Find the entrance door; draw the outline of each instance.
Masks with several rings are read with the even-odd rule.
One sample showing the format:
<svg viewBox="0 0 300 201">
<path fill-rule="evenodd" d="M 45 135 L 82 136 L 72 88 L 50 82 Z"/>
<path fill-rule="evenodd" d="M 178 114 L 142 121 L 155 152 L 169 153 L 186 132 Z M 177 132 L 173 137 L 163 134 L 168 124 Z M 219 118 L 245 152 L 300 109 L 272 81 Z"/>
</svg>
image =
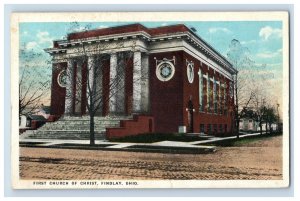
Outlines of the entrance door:
<svg viewBox="0 0 300 201">
<path fill-rule="evenodd" d="M 190 100 L 189 99 L 188 106 L 188 131 L 189 133 L 193 133 L 194 132 L 193 125 L 193 114 L 194 110 L 192 101 Z"/>
</svg>

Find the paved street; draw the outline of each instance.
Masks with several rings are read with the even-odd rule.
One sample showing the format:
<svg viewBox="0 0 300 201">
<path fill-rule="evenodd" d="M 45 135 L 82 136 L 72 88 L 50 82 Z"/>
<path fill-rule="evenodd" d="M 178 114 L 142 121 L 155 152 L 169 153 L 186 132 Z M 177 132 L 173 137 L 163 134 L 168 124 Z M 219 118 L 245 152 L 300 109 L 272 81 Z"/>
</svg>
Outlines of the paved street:
<svg viewBox="0 0 300 201">
<path fill-rule="evenodd" d="M 22 179 L 204 179 L 282 179 L 282 135 L 277 137 L 267 138 L 259 140 L 237 147 L 218 147 L 217 152 L 208 154 L 172 154 L 111 151 L 62 149 L 38 148 L 20 148 L 20 175 Z"/>
</svg>

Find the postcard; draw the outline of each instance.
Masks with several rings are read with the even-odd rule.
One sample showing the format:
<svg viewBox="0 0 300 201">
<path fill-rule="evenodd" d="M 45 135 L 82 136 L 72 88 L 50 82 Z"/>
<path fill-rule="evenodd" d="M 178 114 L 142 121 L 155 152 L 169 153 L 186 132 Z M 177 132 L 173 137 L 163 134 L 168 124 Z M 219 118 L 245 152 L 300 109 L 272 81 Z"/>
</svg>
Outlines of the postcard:
<svg viewBox="0 0 300 201">
<path fill-rule="evenodd" d="M 11 135 L 12 181 L 14 189 L 94 189 L 117 188 L 283 188 L 289 186 L 290 163 L 289 154 L 289 12 L 277 11 L 273 12 L 109 12 L 11 13 L 11 77 L 12 131 Z"/>
</svg>

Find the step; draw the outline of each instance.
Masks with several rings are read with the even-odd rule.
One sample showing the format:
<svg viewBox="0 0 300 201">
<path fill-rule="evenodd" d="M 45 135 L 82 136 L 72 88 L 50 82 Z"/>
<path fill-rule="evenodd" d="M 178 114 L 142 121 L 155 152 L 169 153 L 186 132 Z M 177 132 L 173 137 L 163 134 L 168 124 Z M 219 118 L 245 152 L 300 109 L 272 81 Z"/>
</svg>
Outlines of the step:
<svg viewBox="0 0 300 201">
<path fill-rule="evenodd" d="M 32 134 L 37 135 L 35 134 L 44 135 L 42 134 L 50 135 L 54 135 L 63 134 L 61 133 L 66 134 L 88 134 L 91 132 L 88 130 L 66 130 L 68 131 L 64 130 L 49 130 L 45 131 L 38 131 Z M 95 130 L 95 133 L 103 133 L 106 131 L 104 130 Z"/>
<path fill-rule="evenodd" d="M 60 122 L 50 123 L 46 123 L 45 126 L 56 125 L 90 125 L 90 122 L 78 121 L 77 122 L 75 121 L 66 122 L 62 121 L 58 121 Z M 119 121 L 113 121 L 108 122 L 95 122 L 94 126 L 95 125 L 104 125 L 102 126 L 111 125 L 117 125 L 121 122 Z"/>
<path fill-rule="evenodd" d="M 122 120 L 131 119 L 134 117 L 130 116 L 108 116 L 104 117 L 94 117 L 94 120 L 97 121 L 101 121 L 118 120 Z M 59 119 L 60 120 L 68 121 L 71 120 L 76 120 L 74 121 L 78 120 L 89 121 L 90 119 L 90 117 L 88 116 L 66 116 Z"/>
<path fill-rule="evenodd" d="M 74 125 L 76 126 L 72 125 L 52 125 L 50 126 L 51 125 L 43 127 L 42 127 L 37 130 L 89 130 L 90 128 L 90 126 L 88 125 Z M 107 127 L 116 127 L 119 125 L 114 125 L 102 126 L 96 125 L 94 126 L 95 130 L 104 129 Z"/>
<path fill-rule="evenodd" d="M 45 139 L 90 139 L 90 116 L 80 116 L 76 117 L 72 116 L 66 116 L 61 118 L 55 122 L 49 122 L 40 127 L 38 130 L 30 130 L 25 132 L 19 137 L 24 139 L 28 138 Z M 94 117 L 95 123 L 95 135 L 96 139 L 104 139 L 105 137 L 106 128 L 116 127 L 120 127 L 120 120 L 127 120 L 133 118 L 130 116 L 109 116 L 105 117 Z"/>
<path fill-rule="evenodd" d="M 88 135 L 58 135 L 54 136 L 44 135 L 33 135 L 28 137 L 30 139 L 60 139 L 77 140 L 85 140 L 90 139 L 90 136 Z M 95 139 L 98 140 L 105 139 L 105 135 L 95 135 Z"/>
</svg>

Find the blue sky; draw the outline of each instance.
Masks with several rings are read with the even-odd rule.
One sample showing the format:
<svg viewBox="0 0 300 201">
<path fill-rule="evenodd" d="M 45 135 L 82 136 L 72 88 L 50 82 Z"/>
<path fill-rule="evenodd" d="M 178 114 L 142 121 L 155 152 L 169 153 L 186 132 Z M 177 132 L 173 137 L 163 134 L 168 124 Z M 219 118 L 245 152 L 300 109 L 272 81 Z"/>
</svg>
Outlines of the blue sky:
<svg viewBox="0 0 300 201">
<path fill-rule="evenodd" d="M 232 39 L 238 39 L 243 45 L 248 47 L 254 60 L 258 64 L 268 64 L 279 67 L 279 63 L 282 63 L 282 57 L 281 53 L 282 49 L 282 26 L 281 22 L 267 22 L 263 21 L 261 22 L 252 21 L 248 22 L 171 22 L 144 22 L 142 24 L 148 27 L 154 27 L 179 23 L 183 23 L 189 27 L 193 27 L 197 29 L 197 34 L 211 45 L 222 54 L 226 56 L 229 44 Z M 43 48 L 51 47 L 53 39 L 62 39 L 69 32 L 80 30 L 81 27 L 85 27 L 87 24 L 91 24 L 91 29 L 102 28 L 124 24 L 128 24 L 128 22 L 124 23 L 120 22 L 107 22 L 105 23 L 79 23 L 79 27 L 73 28 L 69 28 L 73 25 L 69 23 L 20 23 L 20 44 L 22 45 L 26 44 L 26 48 L 32 48 L 38 51 L 42 51 Z"/>
<path fill-rule="evenodd" d="M 273 93 L 277 98 L 280 103 L 282 98 L 277 91 L 282 89 L 282 23 L 274 21 L 235 21 L 217 22 L 207 21 L 181 22 L 138 22 L 147 27 L 154 27 L 182 23 L 189 27 L 193 27 L 197 30 L 196 34 L 197 34 L 223 55 L 226 57 L 231 40 L 236 39 L 240 41 L 243 46 L 247 47 L 250 51 L 251 59 L 255 61 L 256 67 L 260 67 L 260 71 L 270 72 L 274 75 L 270 77 L 270 83 L 275 86 L 273 88 Z M 29 50 L 41 54 L 40 60 L 47 59 L 48 61 L 51 57 L 42 51 L 45 48 L 51 47 L 53 39 L 63 39 L 69 32 L 79 31 L 88 24 L 91 29 L 103 28 L 131 23 L 129 22 L 119 22 L 79 23 L 77 27 L 75 27 L 67 21 L 67 23 L 59 22 L 49 22 L 45 23 L 20 23 L 20 48 L 29 51 Z M 31 61 L 29 65 L 40 67 L 50 64 Z M 20 56 L 20 69 L 26 65 L 26 61 Z"/>
</svg>

